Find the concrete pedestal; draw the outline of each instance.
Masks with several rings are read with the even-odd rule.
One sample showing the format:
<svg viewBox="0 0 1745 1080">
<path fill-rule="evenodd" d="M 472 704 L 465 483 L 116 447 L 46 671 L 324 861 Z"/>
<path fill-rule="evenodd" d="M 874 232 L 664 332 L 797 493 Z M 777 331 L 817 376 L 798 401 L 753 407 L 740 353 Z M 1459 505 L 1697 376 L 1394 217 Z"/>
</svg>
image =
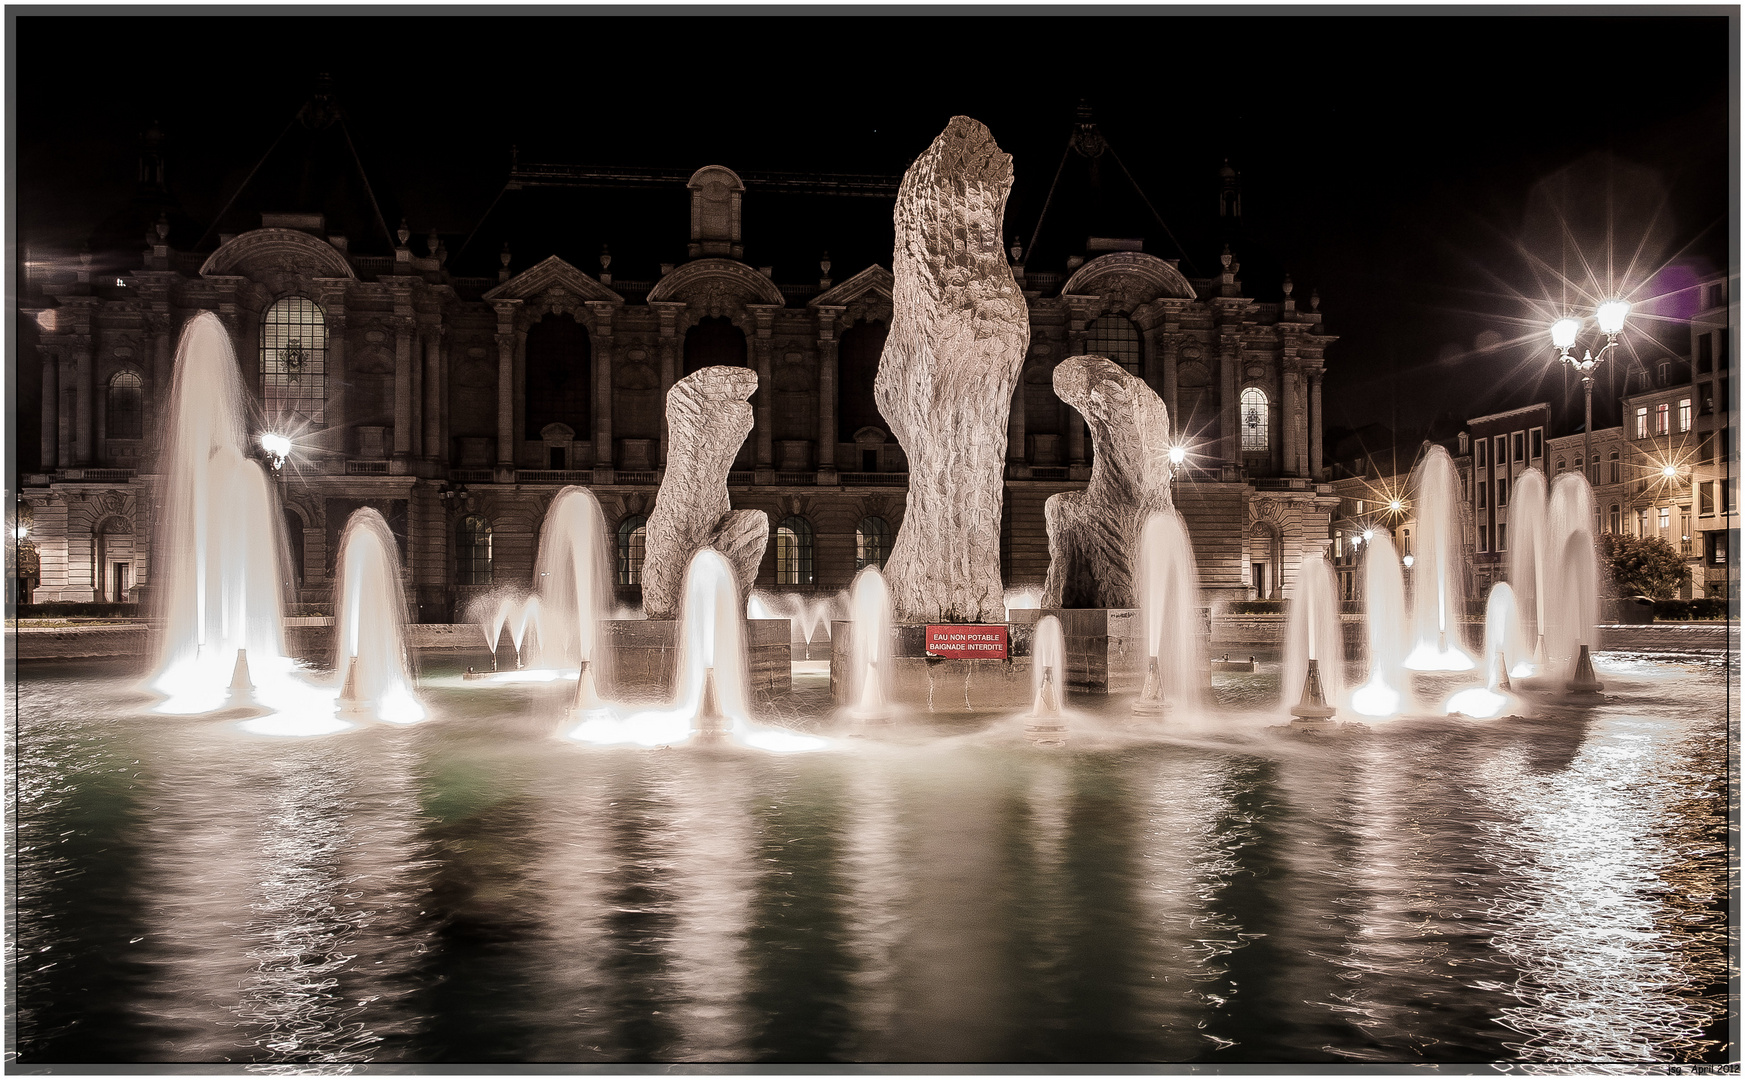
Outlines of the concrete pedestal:
<svg viewBox="0 0 1745 1080">
<path fill-rule="evenodd" d="M 1008 659 L 946 659 L 926 655 L 926 624 L 897 624 L 892 627 L 892 658 L 891 701 L 936 712 L 998 711 L 1026 707 L 1032 703 L 1031 645 L 1034 627 L 1027 623 L 1008 623 Z M 853 623 L 842 621 L 831 623 L 831 688 L 834 701 L 847 704 L 848 671 L 852 660 Z"/>
<path fill-rule="evenodd" d="M 675 680 L 681 644 L 678 620 L 603 620 L 603 645 L 612 652 L 608 669 L 613 682 L 613 692 L 670 693 Z M 750 690 L 765 697 L 785 693 L 791 688 L 790 619 L 756 619 L 746 621 L 747 648 Z"/>
<path fill-rule="evenodd" d="M 1019 609 L 1011 613 L 1014 620 L 1032 626 L 1044 616 L 1052 615 L 1060 621 L 1066 650 L 1066 685 L 1071 691 L 1099 694 L 1137 692 L 1143 688 L 1146 664 L 1141 621 L 1138 609 Z"/>
</svg>

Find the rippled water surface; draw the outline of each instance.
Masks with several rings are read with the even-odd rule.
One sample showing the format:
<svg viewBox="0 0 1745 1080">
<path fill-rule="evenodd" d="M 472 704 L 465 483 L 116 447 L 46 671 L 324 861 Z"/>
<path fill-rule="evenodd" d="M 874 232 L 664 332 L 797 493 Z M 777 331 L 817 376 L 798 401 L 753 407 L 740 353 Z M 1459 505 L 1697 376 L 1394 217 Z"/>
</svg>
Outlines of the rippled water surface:
<svg viewBox="0 0 1745 1080">
<path fill-rule="evenodd" d="M 1087 697 L 1067 748 L 1032 747 L 1012 718 L 921 718 L 865 738 L 829 718 L 820 681 L 806 677 L 765 715 L 834 738 L 830 750 L 806 755 L 595 748 L 557 739 L 568 683 L 479 688 L 426 666 L 430 722 L 301 739 L 246 735 L 233 719 L 155 717 L 116 666 L 25 667 L 19 687 L 16 738 L 16 1062 L 619 1062 L 634 1061 L 1725 1062 L 1729 672 L 1719 659 L 1600 656 L 1607 704 L 1496 722 L 1406 721 L 1327 741 L 1279 736 L 1257 706 L 1274 689 L 1268 675 L 1217 678 L 1224 712 L 1203 726 L 1176 719 L 1147 730 Z"/>
</svg>

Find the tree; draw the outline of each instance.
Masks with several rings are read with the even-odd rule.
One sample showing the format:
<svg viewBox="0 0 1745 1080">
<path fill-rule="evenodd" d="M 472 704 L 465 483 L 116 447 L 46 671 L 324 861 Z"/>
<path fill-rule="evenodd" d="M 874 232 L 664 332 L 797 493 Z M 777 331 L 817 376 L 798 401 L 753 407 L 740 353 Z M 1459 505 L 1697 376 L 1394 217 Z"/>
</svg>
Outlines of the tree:
<svg viewBox="0 0 1745 1080">
<path fill-rule="evenodd" d="M 1691 577 L 1690 567 L 1673 544 L 1661 537 L 1639 537 L 1607 532 L 1601 536 L 1600 552 L 1603 566 L 1620 596 L 1646 596 L 1652 599 L 1673 599 Z"/>
</svg>

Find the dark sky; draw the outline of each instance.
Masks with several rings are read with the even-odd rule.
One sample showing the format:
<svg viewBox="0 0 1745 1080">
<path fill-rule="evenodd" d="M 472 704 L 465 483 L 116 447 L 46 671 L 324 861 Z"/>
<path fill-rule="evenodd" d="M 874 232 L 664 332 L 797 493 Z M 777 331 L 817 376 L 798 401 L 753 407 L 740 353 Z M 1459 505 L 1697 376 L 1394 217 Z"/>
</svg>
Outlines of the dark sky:
<svg viewBox="0 0 1745 1080">
<path fill-rule="evenodd" d="M 1217 169 L 1225 158 L 1242 171 L 1249 293 L 1276 300 L 1279 286 L 1252 268 L 1282 266 L 1305 295 L 1317 287 L 1327 327 L 1341 338 L 1329 353 L 1328 423 L 1422 425 L 1440 412 L 1462 417 L 1564 394 L 1539 322 L 1557 269 L 1584 286 L 1583 256 L 1604 270 L 1607 221 L 1620 289 L 1642 301 L 1678 274 L 1724 266 L 1732 232 L 1729 44 L 1737 37 L 1724 14 L 1647 16 L 1414 14 L 1040 15 L 831 15 L 445 16 L 251 15 L 239 8 L 226 15 L 17 17 L 12 74 L 18 235 L 38 252 L 71 251 L 132 195 L 139 132 L 155 117 L 166 133 L 171 190 L 194 221 L 208 222 L 309 94 L 315 71 L 329 71 L 386 219 L 463 236 L 479 222 L 504 182 L 512 143 L 524 161 L 898 174 L 957 112 L 981 119 L 1016 161 L 1006 233 L 1028 234 L 1065 145 L 1079 98 L 1089 98 L 1103 133 L 1204 273 L 1216 260 Z M 656 224 L 626 223 L 614 252 L 684 224 L 683 202 Z"/>
</svg>

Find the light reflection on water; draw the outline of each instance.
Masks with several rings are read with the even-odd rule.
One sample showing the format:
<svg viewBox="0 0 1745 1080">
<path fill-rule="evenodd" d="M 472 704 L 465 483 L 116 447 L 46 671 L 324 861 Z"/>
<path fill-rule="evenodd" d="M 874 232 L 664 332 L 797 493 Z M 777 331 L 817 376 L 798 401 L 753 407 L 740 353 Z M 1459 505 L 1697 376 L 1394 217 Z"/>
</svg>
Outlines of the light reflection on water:
<svg viewBox="0 0 1745 1080">
<path fill-rule="evenodd" d="M 1031 747 L 1003 720 L 917 720 L 882 733 L 833 730 L 816 687 L 770 709 L 834 739 L 831 751 L 799 756 L 585 747 L 561 739 L 564 687 L 525 683 L 486 691 L 427 683 L 430 723 L 301 740 L 252 739 L 224 720 L 153 716 L 96 666 L 27 669 L 20 685 L 18 791 L 18 1062 L 223 1061 L 265 1063 L 597 1061 L 1724 1061 L 1727 730 L 1722 666 L 1602 656 L 1607 705 L 1516 722 L 1409 721 L 1330 743 L 1270 736 L 1255 713 L 1185 739 L 1130 739 L 1113 711 L 1061 748 Z M 1261 676 L 1220 683 L 1226 707 L 1250 708 L 1270 691 Z"/>
</svg>

